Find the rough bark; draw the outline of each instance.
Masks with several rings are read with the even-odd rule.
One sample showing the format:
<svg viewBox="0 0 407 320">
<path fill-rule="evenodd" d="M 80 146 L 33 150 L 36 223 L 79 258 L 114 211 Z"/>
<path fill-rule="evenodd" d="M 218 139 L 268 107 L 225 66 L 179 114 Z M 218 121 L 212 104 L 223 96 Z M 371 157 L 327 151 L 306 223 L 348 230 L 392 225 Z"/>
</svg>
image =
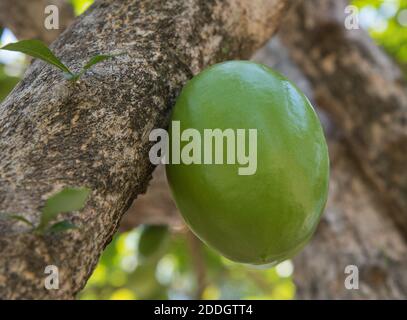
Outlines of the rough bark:
<svg viewBox="0 0 407 320">
<path fill-rule="evenodd" d="M 292 57 L 302 70 L 313 86 L 317 103 L 332 115 L 338 127 L 344 134 L 352 152 L 363 170 L 384 199 L 387 199 L 388 211 L 407 238 L 407 172 L 405 168 L 405 153 L 407 149 L 407 86 L 404 82 L 399 69 L 384 52 L 379 49 L 363 30 L 346 30 L 344 24 L 344 8 L 348 1 L 343 0 L 339 1 L 314 0 L 303 2 L 285 22 L 281 32 L 282 38 Z"/>
<path fill-rule="evenodd" d="M 330 135 L 331 178 L 329 199 L 323 220 L 313 240 L 295 260 L 295 274 L 298 298 L 314 299 L 369 298 L 407 298 L 407 257 L 406 237 L 407 233 L 407 177 L 404 167 L 407 145 L 406 119 L 407 115 L 407 91 L 397 68 L 381 50 L 377 48 L 362 30 L 344 30 L 344 1 L 305 1 L 285 22 L 280 34 L 291 56 L 308 80 L 317 105 L 328 112 L 336 125 L 335 133 Z M 347 265 L 356 265 L 359 269 L 360 290 L 346 290 L 344 283 L 346 276 L 344 272 Z"/>
<path fill-rule="evenodd" d="M 10 29 L 18 39 L 38 39 L 50 44 L 59 35 L 61 31 L 66 29 L 74 19 L 73 7 L 65 0 L 0 0 L 0 25 Z M 44 23 L 46 16 L 44 12 L 47 5 L 56 5 L 59 10 L 59 29 L 53 29 L 49 30 L 45 28 Z"/>
<path fill-rule="evenodd" d="M 337 140 L 332 139 L 330 145 L 330 152 L 332 161 L 330 191 L 330 196 L 324 216 L 314 238 L 301 254 L 294 259 L 295 265 L 295 280 L 297 288 L 297 298 L 302 299 L 405 299 L 407 295 L 407 245 L 390 216 L 386 215 L 387 208 L 377 193 L 371 188 L 371 184 L 361 177 L 359 166 L 354 161 L 347 142 L 338 137 Z M 345 285 L 345 278 L 350 275 L 345 273 L 345 268 L 350 265 L 356 266 L 359 271 L 359 284 L 358 289 L 348 290 Z"/>
<path fill-rule="evenodd" d="M 39 61 L 35 61 L 22 81 L 0 107 L 0 212 L 20 213 L 35 224 L 39 219 L 39 211 L 47 196 L 65 186 L 87 186 L 93 190 L 85 210 L 68 216 L 80 229 L 52 236 L 38 236 L 30 232 L 24 225 L 7 220 L 0 222 L 0 298 L 71 298 L 82 288 L 93 269 L 101 252 L 116 231 L 120 218 L 136 195 L 144 192 L 153 168 L 148 159 L 149 146 L 148 135 L 152 128 L 166 126 L 170 109 L 181 87 L 187 79 L 207 65 L 226 59 L 245 58 L 272 35 L 291 1 L 276 0 L 234 1 L 207 1 L 199 0 L 177 1 L 148 0 L 132 1 L 99 0 L 66 31 L 51 47 L 74 71 L 95 53 L 125 52 L 125 54 L 97 66 L 77 83 L 65 82 L 61 73 Z M 59 268 L 60 290 L 44 290 L 44 267 L 51 264 Z"/>
</svg>

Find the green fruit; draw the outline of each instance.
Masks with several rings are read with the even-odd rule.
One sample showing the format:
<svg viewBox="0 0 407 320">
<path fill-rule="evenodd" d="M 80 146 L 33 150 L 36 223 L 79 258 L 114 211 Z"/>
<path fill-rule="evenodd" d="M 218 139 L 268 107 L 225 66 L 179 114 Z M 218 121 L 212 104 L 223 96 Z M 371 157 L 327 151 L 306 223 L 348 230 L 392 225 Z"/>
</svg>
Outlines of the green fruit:
<svg viewBox="0 0 407 320">
<path fill-rule="evenodd" d="M 182 90 L 172 114 L 172 121 L 180 121 L 181 131 L 190 128 L 195 128 L 203 135 L 203 129 L 257 129 L 257 171 L 252 175 L 238 175 L 239 164 L 167 164 L 166 170 L 169 183 L 177 205 L 186 222 L 199 238 L 229 259 L 239 262 L 253 264 L 268 264 L 277 263 L 290 257 L 300 250 L 311 237 L 318 223 L 327 199 L 329 172 L 329 161 L 326 142 L 319 120 L 309 101 L 298 88 L 284 77 L 266 66 L 246 61 L 231 61 L 212 66 L 190 80 Z"/>
</svg>

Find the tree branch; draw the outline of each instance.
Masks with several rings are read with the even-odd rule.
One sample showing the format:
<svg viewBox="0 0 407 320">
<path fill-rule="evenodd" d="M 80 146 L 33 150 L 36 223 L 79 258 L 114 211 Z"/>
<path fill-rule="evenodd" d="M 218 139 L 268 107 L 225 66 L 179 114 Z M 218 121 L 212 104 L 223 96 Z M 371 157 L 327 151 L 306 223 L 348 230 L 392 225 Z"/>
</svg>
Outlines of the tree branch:
<svg viewBox="0 0 407 320">
<path fill-rule="evenodd" d="M 39 61 L 35 61 L 22 81 L 0 107 L 0 212 L 23 213 L 28 220 L 38 223 L 40 209 L 48 195 L 68 185 L 87 186 L 94 191 L 84 211 L 69 216 L 81 229 L 52 236 L 38 236 L 28 232 L 25 226 L 9 221 L 0 221 L 0 298 L 72 298 L 85 284 L 95 265 L 100 254 L 116 230 L 121 217 L 137 194 L 144 192 L 153 168 L 148 159 L 148 152 L 151 144 L 148 140 L 149 131 L 157 127 L 166 127 L 169 113 L 176 97 L 186 80 L 206 66 L 225 59 L 246 58 L 272 35 L 291 1 L 276 0 L 224 1 L 100 0 L 75 22 L 52 46 L 57 55 L 76 71 L 92 54 L 122 52 L 126 54 L 97 66 L 83 77 L 80 83 L 68 83 L 57 70 Z M 59 269 L 60 290 L 45 290 L 43 281 L 45 265 L 55 264 Z"/>
</svg>

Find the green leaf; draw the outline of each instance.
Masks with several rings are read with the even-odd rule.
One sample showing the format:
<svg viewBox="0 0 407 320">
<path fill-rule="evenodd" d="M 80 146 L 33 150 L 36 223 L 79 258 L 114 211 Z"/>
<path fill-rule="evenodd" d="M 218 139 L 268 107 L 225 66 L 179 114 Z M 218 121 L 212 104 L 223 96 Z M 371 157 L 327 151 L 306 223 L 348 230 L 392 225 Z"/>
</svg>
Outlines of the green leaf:
<svg viewBox="0 0 407 320">
<path fill-rule="evenodd" d="M 1 48 L 0 49 L 10 51 L 15 51 L 24 53 L 31 56 L 42 60 L 52 65 L 69 74 L 72 74 L 68 67 L 65 66 L 51 51 L 44 43 L 38 40 L 23 40 L 18 42 L 9 44 Z"/>
<path fill-rule="evenodd" d="M 71 222 L 67 220 L 63 220 L 63 221 L 55 223 L 51 227 L 47 229 L 47 232 L 54 233 L 59 233 L 72 229 L 76 229 L 77 227 L 76 225 Z"/>
<path fill-rule="evenodd" d="M 34 226 L 30 221 L 22 216 L 18 215 L 7 215 L 7 218 L 23 222 L 31 226 L 32 227 Z"/>
<path fill-rule="evenodd" d="M 66 213 L 74 211 L 81 210 L 84 206 L 87 198 L 90 192 L 89 188 L 64 188 L 63 190 L 56 194 L 50 197 L 46 202 L 44 207 L 42 211 L 40 223 L 38 227 L 39 230 L 44 230 L 47 226 L 51 220 L 52 220 L 60 213 Z"/>
<path fill-rule="evenodd" d="M 168 226 L 164 225 L 144 225 L 142 230 L 138 244 L 138 252 L 139 258 L 142 263 L 150 262 L 162 252 L 165 245 L 169 236 L 169 231 Z"/>
<path fill-rule="evenodd" d="M 81 76 L 83 72 L 79 73 L 72 73 L 72 74 L 64 72 L 63 74 L 64 78 L 70 81 L 74 81 L 78 80 L 80 76 Z"/>
<path fill-rule="evenodd" d="M 114 57 L 118 55 L 95 55 L 97 56 L 93 56 L 83 68 L 84 71 L 89 70 L 93 65 L 97 64 L 106 60 Z"/>
<path fill-rule="evenodd" d="M 122 53 L 118 54 L 110 55 L 97 55 L 91 58 L 85 65 L 79 73 L 68 73 L 64 72 L 64 77 L 68 80 L 72 81 L 76 81 L 88 70 L 93 66 L 110 58 L 112 58 L 124 54 Z"/>
</svg>

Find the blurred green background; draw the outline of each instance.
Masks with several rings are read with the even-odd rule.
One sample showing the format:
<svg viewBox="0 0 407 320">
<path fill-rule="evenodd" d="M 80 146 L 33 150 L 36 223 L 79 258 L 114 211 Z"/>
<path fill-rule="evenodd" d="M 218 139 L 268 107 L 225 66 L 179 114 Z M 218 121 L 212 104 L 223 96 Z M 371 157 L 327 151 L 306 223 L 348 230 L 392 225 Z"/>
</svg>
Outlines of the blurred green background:
<svg viewBox="0 0 407 320">
<path fill-rule="evenodd" d="M 293 267 L 290 261 L 283 262 L 275 268 L 261 270 L 229 261 L 208 248 L 187 231 L 181 232 L 170 232 L 163 226 L 142 226 L 130 232 L 118 234 L 107 248 L 86 287 L 79 295 L 79 299 L 227 299 L 292 299 L 295 294 L 295 287 L 291 278 Z M 146 242 L 153 250 L 146 250 Z M 154 232 L 151 228 L 162 230 Z M 156 235 L 160 232 L 165 235 Z M 144 254 L 145 250 L 150 254 Z"/>
<path fill-rule="evenodd" d="M 252 299 L 295 299 L 295 286 L 292 279 L 293 265 L 290 261 L 286 261 L 273 268 L 262 269 L 234 263 L 222 257 L 204 245 L 186 229 L 170 232 L 166 226 L 141 226 L 129 232 L 118 233 L 107 247 L 86 287 L 79 295 L 79 299 Z M 407 76 L 407 0 L 352 0 L 352 4 L 358 7 L 360 25 L 369 32 L 375 41 L 395 59 Z M 4 99 L 21 78 L 28 63 L 25 56 L 17 53 L 0 51 L 0 101 Z M 81 14 L 94 1 L 90 0 L 71 0 L 76 14 Z M 0 46 L 17 40 L 9 30 L 0 28 Z"/>
</svg>

